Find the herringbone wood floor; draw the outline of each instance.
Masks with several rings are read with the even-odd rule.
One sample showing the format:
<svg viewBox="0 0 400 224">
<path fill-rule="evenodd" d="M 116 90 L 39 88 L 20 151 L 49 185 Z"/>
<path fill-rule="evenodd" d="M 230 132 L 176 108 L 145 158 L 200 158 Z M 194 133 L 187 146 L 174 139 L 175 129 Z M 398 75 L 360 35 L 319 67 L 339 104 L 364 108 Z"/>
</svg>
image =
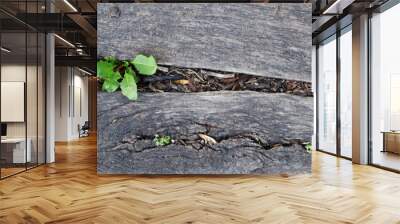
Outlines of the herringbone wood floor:
<svg viewBox="0 0 400 224">
<path fill-rule="evenodd" d="M 313 174 L 287 177 L 281 176 L 151 176 L 96 176 L 96 150 L 95 137 L 67 144 L 57 144 L 57 163 L 43 166 L 19 175 L 0 181 L 0 223 L 117 223 L 166 223 L 170 224 L 187 223 L 210 223 L 214 224 L 227 223 L 368 223 L 375 224 L 400 223 L 400 175 L 381 170 L 373 167 L 353 165 L 348 161 L 320 153 L 313 153 Z"/>
</svg>

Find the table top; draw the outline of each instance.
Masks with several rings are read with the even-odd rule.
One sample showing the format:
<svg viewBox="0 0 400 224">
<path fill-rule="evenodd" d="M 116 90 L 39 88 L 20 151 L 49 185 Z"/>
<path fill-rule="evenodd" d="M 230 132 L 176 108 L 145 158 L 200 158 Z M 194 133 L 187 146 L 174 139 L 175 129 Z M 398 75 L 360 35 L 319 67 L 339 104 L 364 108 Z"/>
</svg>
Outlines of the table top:
<svg viewBox="0 0 400 224">
<path fill-rule="evenodd" d="M 387 134 L 385 133 L 390 134 L 400 134 L 400 131 L 382 131 L 381 133 Z"/>
<path fill-rule="evenodd" d="M 18 143 L 25 142 L 25 138 L 7 138 L 3 139 L 2 137 L 1 142 L 2 143 Z M 28 138 L 27 140 L 29 141 L 30 139 Z"/>
</svg>

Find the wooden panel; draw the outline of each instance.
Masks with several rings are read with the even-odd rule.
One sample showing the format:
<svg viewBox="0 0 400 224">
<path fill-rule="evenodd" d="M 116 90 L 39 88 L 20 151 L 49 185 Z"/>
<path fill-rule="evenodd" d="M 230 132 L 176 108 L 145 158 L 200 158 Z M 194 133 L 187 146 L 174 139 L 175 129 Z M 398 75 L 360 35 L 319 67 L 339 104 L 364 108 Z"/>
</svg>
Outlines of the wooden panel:
<svg viewBox="0 0 400 224">
<path fill-rule="evenodd" d="M 114 55 L 122 59 L 130 58 L 137 53 L 152 54 L 158 59 L 159 63 L 187 67 L 193 67 L 245 73 L 287 79 L 311 81 L 311 4 L 271 4 L 158 4 L 129 4 L 105 3 L 98 5 L 98 56 L 105 56 Z"/>
<path fill-rule="evenodd" d="M 311 163 L 311 155 L 299 144 L 309 142 L 312 134 L 313 104 L 312 98 L 279 93 L 273 94 L 251 91 L 220 91 L 216 92 L 203 92 L 187 94 L 177 93 L 141 93 L 138 102 L 130 101 L 118 92 L 114 93 L 99 92 L 98 97 L 99 104 L 98 113 L 99 136 L 98 149 L 98 173 L 129 174 L 251 174 L 302 173 L 310 171 Z M 158 147 L 154 143 L 155 134 L 171 136 L 176 142 L 168 146 Z M 216 140 L 215 144 L 209 145 L 202 145 L 199 137 L 201 133 L 206 134 Z"/>
<path fill-rule="evenodd" d="M 100 140 L 98 146 L 98 169 L 99 173 L 165 174 L 251 174 L 300 173 L 310 171 L 310 156 L 300 144 L 310 141 L 312 133 L 312 98 L 266 92 L 246 91 L 239 90 L 192 93 L 141 93 L 138 101 L 129 101 L 119 93 L 99 93 L 98 98 L 99 105 L 98 118 Z M 100 4 L 98 8 L 98 48 L 99 56 L 116 56 L 121 59 L 131 58 L 138 53 L 153 54 L 158 60 L 159 64 L 251 74 L 291 80 L 311 81 L 311 4 L 128 4 L 114 4 Z M 167 147 L 157 146 L 153 140 L 155 135 L 168 135 L 176 141 Z M 216 141 L 211 147 L 197 147 L 205 144 L 199 137 L 203 132 Z"/>
<path fill-rule="evenodd" d="M 385 140 L 385 148 L 384 150 L 388 152 L 392 152 L 395 153 L 400 154 L 400 133 L 392 133 L 386 132 L 385 134 L 384 132 Z"/>
</svg>

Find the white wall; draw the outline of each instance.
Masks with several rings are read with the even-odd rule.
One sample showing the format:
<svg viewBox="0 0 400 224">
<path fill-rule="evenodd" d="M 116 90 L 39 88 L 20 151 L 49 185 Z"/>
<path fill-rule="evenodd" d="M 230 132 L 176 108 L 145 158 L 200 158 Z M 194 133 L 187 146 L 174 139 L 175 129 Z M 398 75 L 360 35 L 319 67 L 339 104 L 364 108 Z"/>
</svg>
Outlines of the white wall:
<svg viewBox="0 0 400 224">
<path fill-rule="evenodd" d="M 71 109 L 72 113 L 71 126 L 72 127 L 71 131 L 71 135 L 74 139 L 79 137 L 78 126 L 79 125 L 83 126 L 82 125 L 86 122 L 84 121 L 88 121 L 88 78 L 86 77 L 80 76 L 83 74 L 77 70 L 76 70 L 75 71 L 74 80 L 73 84 L 74 88 L 73 96 L 71 96 L 71 99 L 75 99 L 73 100 L 75 101 L 70 104 L 75 106 Z M 78 75 L 75 73 L 78 71 Z"/>
<path fill-rule="evenodd" d="M 1 67 L 1 81 L 4 82 L 25 82 L 26 68 L 24 63 L 24 65 L 12 64 L 3 64 Z M 8 129 L 11 129 L 12 132 L 14 132 L 13 127 L 14 125 L 15 127 L 19 126 L 18 123 L 25 123 L 23 122 L 19 122 L 15 123 L 9 123 L 8 125 Z M 24 131 L 23 133 L 19 133 L 22 135 L 17 137 L 21 137 L 25 135 Z M 0 108 L 3 110 L 7 110 L 9 108 Z M 24 108 L 21 109 L 24 110 Z"/>
<path fill-rule="evenodd" d="M 68 135 L 69 131 L 68 116 L 69 118 L 69 94 L 68 96 L 69 90 L 70 79 L 69 75 L 69 68 L 65 67 L 56 67 L 55 70 L 55 114 L 54 112 L 55 118 L 55 141 L 67 141 L 69 137 Z"/>
<path fill-rule="evenodd" d="M 25 67 L 25 64 L 21 65 L 22 64 L 3 64 L 1 67 L 1 82 L 22 82 L 26 83 L 25 77 L 26 75 L 26 71 L 28 71 L 28 78 L 27 99 L 27 107 L 31 108 L 27 108 L 28 128 L 28 138 L 30 133 L 29 129 L 36 130 L 36 125 L 37 121 L 36 109 L 37 105 L 36 90 L 36 80 L 31 78 L 32 73 L 36 78 L 36 66 L 29 66 Z M 8 122 L 7 133 L 9 137 L 25 137 L 25 122 Z M 3 110 L 7 110 L 7 108 L 0 108 Z M 35 131 L 35 136 L 37 132 Z"/>
<path fill-rule="evenodd" d="M 32 161 L 36 162 L 36 158 L 38 158 L 40 163 L 44 163 L 45 138 L 44 140 L 45 133 L 44 98 L 45 100 L 44 79 L 43 81 L 44 76 L 41 66 L 31 65 L 25 66 L 25 64 L 11 63 L 1 65 L 1 82 L 24 82 L 26 85 L 26 108 L 25 105 L 20 108 L 20 112 L 25 113 L 26 111 L 26 120 L 21 122 L 7 122 L 7 137 L 12 138 L 24 138 L 26 135 L 29 140 L 32 153 Z M 12 108 L 2 107 L 1 110 L 11 113 Z M 20 93 L 24 95 L 24 90 Z M 7 96 L 2 95 L 2 98 Z M 39 156 L 36 156 L 38 152 Z"/>
<path fill-rule="evenodd" d="M 80 72 L 78 69 L 70 67 L 56 67 L 56 80 L 55 87 L 56 85 L 55 98 L 55 125 L 56 129 L 55 136 L 55 141 L 70 141 L 79 138 L 78 125 L 83 125 L 88 119 L 88 78 L 84 76 L 84 73 Z"/>
<path fill-rule="evenodd" d="M 1 65 L 1 81 L 14 81 L 25 82 L 26 69 L 25 64 L 23 65 L 15 64 Z M 25 137 L 25 126 L 26 126 L 24 122 L 10 122 L 12 123 L 7 123 L 7 133 L 8 137 Z M 8 108 L 1 108 L 2 110 L 6 110 Z"/>
</svg>

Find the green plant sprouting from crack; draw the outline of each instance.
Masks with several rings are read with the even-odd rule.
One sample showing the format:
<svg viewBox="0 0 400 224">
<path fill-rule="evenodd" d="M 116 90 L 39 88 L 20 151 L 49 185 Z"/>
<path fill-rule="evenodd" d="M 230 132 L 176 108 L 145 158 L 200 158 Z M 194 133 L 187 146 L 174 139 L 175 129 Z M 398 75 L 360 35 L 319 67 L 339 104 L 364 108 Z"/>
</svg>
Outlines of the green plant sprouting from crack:
<svg viewBox="0 0 400 224">
<path fill-rule="evenodd" d="M 97 76 L 102 84 L 102 90 L 108 92 L 114 92 L 121 88 L 122 94 L 126 96 L 130 100 L 137 100 L 138 96 L 137 91 L 137 84 L 139 81 L 139 75 L 148 76 L 154 75 L 157 69 L 157 64 L 155 58 L 152 56 L 147 56 L 140 54 L 131 60 L 124 60 L 120 61 L 114 57 L 106 57 L 102 59 L 97 62 Z"/>
<path fill-rule="evenodd" d="M 155 136 L 153 140 L 153 141 L 156 145 L 157 146 L 165 146 L 170 144 L 174 142 L 173 141 L 171 137 L 169 136 L 165 136 L 155 135 Z"/>
<path fill-rule="evenodd" d="M 305 142 L 304 144 L 303 142 L 304 148 L 305 148 L 307 152 L 311 153 L 312 151 L 312 144 L 309 142 Z"/>
</svg>

